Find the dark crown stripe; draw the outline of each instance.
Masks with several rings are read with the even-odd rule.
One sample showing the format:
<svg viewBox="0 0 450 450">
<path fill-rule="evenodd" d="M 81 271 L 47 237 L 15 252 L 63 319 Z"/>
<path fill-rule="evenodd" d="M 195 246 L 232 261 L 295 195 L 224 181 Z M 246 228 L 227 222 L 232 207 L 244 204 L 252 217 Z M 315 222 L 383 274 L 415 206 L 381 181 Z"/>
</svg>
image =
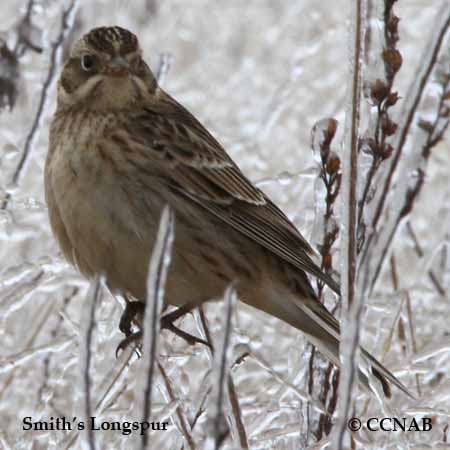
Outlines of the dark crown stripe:
<svg viewBox="0 0 450 450">
<path fill-rule="evenodd" d="M 138 42 L 137 38 L 134 34 L 127 30 L 117 26 L 112 27 L 101 27 L 91 30 L 85 37 L 86 42 L 95 49 L 99 51 L 108 53 L 112 56 L 116 55 L 118 50 L 119 55 L 124 55 L 136 51 L 138 48 Z"/>
</svg>

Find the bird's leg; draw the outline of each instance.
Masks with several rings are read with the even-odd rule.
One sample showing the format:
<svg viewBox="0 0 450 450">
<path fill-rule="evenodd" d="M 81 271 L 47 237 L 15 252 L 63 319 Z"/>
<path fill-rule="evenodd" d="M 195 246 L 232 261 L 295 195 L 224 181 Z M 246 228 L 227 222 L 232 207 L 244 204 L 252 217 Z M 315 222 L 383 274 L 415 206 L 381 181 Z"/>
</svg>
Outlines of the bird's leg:
<svg viewBox="0 0 450 450">
<path fill-rule="evenodd" d="M 116 356 L 121 351 L 127 348 L 131 343 L 140 341 L 142 337 L 142 332 L 141 330 L 134 332 L 132 330 L 132 325 L 136 320 L 136 316 L 139 314 L 143 315 L 145 308 L 145 304 L 138 301 L 131 301 L 126 297 L 127 302 L 126 307 L 123 313 L 119 324 L 119 328 L 126 337 L 120 343 L 116 350 Z M 160 325 L 161 329 L 167 329 L 186 341 L 190 346 L 198 343 L 209 346 L 211 345 L 206 341 L 190 334 L 173 325 L 175 321 L 192 311 L 199 304 L 195 303 L 186 303 L 186 304 L 169 313 L 162 316 L 160 320 Z"/>
<path fill-rule="evenodd" d="M 138 301 L 133 301 L 129 300 L 125 294 L 126 306 L 123 312 L 119 323 L 119 327 L 120 331 L 128 337 L 134 334 L 132 328 L 133 322 L 137 323 L 137 316 L 139 315 L 143 316 L 145 309 L 145 303 Z"/>
<path fill-rule="evenodd" d="M 142 319 L 145 309 L 145 305 L 143 302 L 130 300 L 126 294 L 124 294 L 126 305 L 121 317 L 119 324 L 119 329 L 126 337 L 121 341 L 116 349 L 116 357 L 118 357 L 119 353 L 127 348 L 132 343 L 136 344 L 135 348 L 139 357 L 139 342 L 142 336 L 141 325 Z M 133 323 L 139 327 L 138 331 L 133 331 Z M 140 319 L 139 321 L 139 315 L 141 316 Z"/>
<path fill-rule="evenodd" d="M 166 329 L 171 331 L 179 337 L 185 340 L 188 344 L 193 345 L 198 343 L 209 346 L 211 345 L 208 342 L 202 339 L 185 332 L 174 325 L 175 321 L 188 313 L 199 305 L 196 303 L 186 303 L 186 304 L 167 314 L 161 317 L 161 329 Z"/>
</svg>

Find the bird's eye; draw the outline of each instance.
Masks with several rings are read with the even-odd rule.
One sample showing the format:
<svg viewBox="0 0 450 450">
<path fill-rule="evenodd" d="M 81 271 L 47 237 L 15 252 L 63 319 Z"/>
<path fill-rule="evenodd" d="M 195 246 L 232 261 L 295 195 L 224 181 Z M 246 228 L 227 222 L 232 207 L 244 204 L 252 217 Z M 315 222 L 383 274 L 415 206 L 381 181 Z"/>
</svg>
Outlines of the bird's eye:
<svg viewBox="0 0 450 450">
<path fill-rule="evenodd" d="M 86 54 L 82 56 L 81 61 L 81 66 L 83 70 L 89 72 L 93 70 L 95 66 L 96 62 L 96 60 L 95 56 L 88 54 Z"/>
</svg>

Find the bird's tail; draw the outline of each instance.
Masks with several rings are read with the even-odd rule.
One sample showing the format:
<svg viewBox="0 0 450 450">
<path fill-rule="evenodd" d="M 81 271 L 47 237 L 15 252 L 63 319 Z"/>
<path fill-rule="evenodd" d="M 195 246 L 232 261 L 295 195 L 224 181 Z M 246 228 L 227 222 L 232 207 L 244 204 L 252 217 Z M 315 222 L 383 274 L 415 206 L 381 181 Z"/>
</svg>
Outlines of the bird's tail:
<svg viewBox="0 0 450 450">
<path fill-rule="evenodd" d="M 300 299 L 292 296 L 292 293 L 287 300 L 285 296 L 281 296 L 272 297 L 268 304 L 264 305 L 263 309 L 291 325 L 304 333 L 309 341 L 315 346 L 338 367 L 340 366 L 339 353 L 340 331 L 338 322 L 330 312 L 319 302 L 315 299 Z M 361 353 L 362 357 L 368 365 L 372 374 L 379 380 L 384 392 L 387 397 L 391 397 L 390 385 L 394 385 L 409 397 L 414 398 L 407 388 L 385 367 L 368 352 L 361 347 Z M 358 369 L 359 380 L 366 388 L 370 389 L 368 376 L 360 369 Z"/>
</svg>

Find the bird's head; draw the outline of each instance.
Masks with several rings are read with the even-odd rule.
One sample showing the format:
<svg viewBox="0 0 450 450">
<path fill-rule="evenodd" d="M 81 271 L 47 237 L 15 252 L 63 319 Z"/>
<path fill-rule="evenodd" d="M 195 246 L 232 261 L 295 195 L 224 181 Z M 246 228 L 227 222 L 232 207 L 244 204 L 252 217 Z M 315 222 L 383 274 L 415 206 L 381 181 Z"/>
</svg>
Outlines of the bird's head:
<svg viewBox="0 0 450 450">
<path fill-rule="evenodd" d="M 157 88 L 157 82 L 151 70 L 142 58 L 142 54 L 137 37 L 129 31 L 117 26 L 112 27 L 101 27 L 93 29 L 79 40 L 73 47 L 68 60 L 65 64 L 58 84 L 58 108 L 83 107 L 101 110 L 114 110 L 130 108 L 154 94 Z"/>
</svg>

